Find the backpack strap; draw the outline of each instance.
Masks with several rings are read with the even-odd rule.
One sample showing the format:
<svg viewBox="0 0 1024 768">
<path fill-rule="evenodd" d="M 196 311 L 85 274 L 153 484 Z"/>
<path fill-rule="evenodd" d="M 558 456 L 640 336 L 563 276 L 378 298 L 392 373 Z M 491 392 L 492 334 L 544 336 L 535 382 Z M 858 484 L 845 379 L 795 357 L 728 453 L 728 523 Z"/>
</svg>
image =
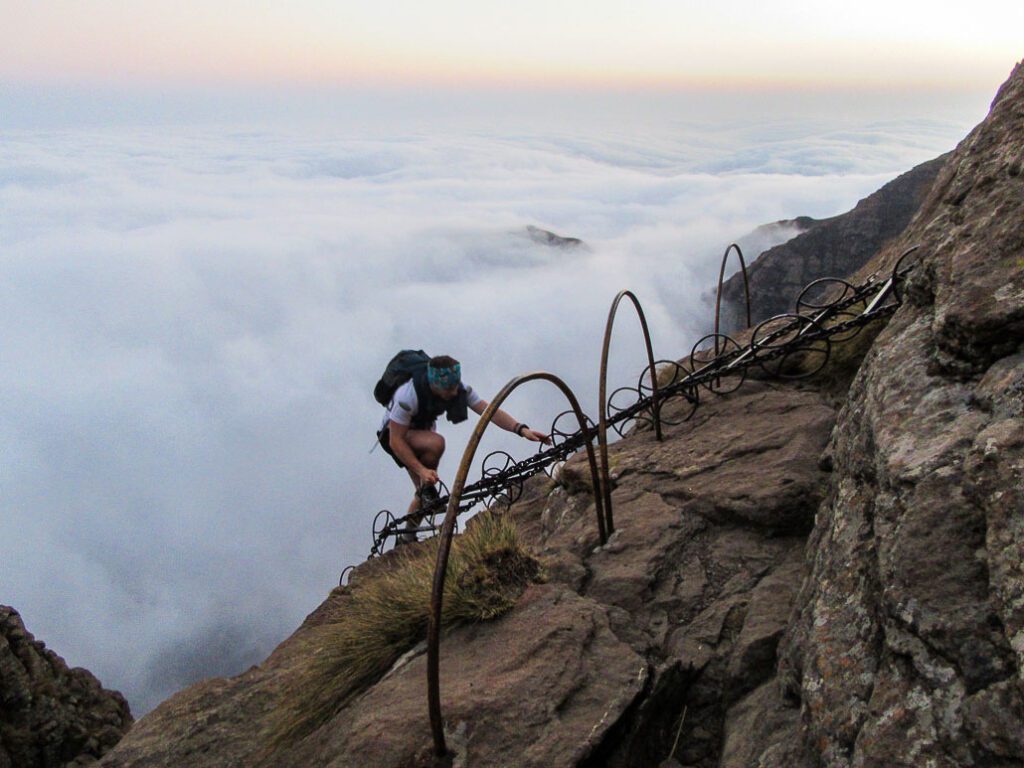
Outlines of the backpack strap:
<svg viewBox="0 0 1024 768">
<path fill-rule="evenodd" d="M 468 394 L 466 389 L 460 382 L 458 393 L 456 397 L 446 403 L 446 417 L 449 422 L 456 424 L 466 420 L 468 415 Z"/>
<path fill-rule="evenodd" d="M 410 429 L 429 429 L 439 416 L 445 414 L 448 421 L 455 424 L 465 421 L 468 415 L 468 396 L 464 385 L 460 383 L 457 396 L 451 400 L 446 401 L 436 396 L 431 389 L 427 380 L 426 368 L 413 374 L 412 378 L 418 401 L 418 409 L 411 422 Z"/>
</svg>

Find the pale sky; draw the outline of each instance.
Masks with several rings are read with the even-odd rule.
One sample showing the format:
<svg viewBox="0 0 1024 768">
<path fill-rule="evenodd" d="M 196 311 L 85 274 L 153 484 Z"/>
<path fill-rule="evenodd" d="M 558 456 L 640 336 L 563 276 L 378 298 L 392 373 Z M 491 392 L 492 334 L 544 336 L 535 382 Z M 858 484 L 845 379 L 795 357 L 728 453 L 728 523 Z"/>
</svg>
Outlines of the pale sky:
<svg viewBox="0 0 1024 768">
<path fill-rule="evenodd" d="M 177 0 L 0 0 L 0 83 L 191 83 L 385 85 L 427 84 L 497 86 L 864 88 L 991 89 L 1005 78 L 1011 66 L 1024 55 L 1024 4 L 1018 0 L 977 0 L 971 4 L 881 0 L 829 2 L 736 0 L 713 4 L 683 0 L 529 0 L 509 1 L 413 0 L 301 0 L 273 3 L 262 0 L 222 0 L 200 3 Z"/>
</svg>

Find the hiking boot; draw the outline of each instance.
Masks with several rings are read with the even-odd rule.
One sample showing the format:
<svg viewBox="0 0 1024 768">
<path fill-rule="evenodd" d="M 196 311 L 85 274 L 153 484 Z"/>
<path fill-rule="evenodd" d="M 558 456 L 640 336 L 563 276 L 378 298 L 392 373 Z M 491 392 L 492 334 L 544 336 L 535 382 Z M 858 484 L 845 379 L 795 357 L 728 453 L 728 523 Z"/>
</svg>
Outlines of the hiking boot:
<svg viewBox="0 0 1024 768">
<path fill-rule="evenodd" d="M 439 494 L 436 485 L 423 485 L 418 492 L 420 500 L 420 509 L 427 509 L 439 500 Z"/>
</svg>

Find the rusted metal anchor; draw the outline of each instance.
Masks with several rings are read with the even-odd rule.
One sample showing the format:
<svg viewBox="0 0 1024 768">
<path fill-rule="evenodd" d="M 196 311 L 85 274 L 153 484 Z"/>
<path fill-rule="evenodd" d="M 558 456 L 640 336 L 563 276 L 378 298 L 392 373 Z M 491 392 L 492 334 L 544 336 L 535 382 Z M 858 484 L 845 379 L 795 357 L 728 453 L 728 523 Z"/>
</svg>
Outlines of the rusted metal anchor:
<svg viewBox="0 0 1024 768">
<path fill-rule="evenodd" d="M 547 372 L 534 372 L 513 378 L 498 393 L 481 416 L 466 447 L 453 485 L 441 531 L 434 576 L 428 627 L 427 669 L 428 705 L 435 755 L 443 758 L 447 753 L 440 699 L 439 666 L 441 617 L 445 579 L 455 525 L 460 509 L 460 502 L 468 474 L 483 434 L 502 404 L 514 390 L 531 381 L 542 380 L 552 383 L 565 395 L 578 421 L 580 430 L 587 438 L 585 443 L 593 487 L 600 542 L 606 544 L 607 538 L 598 471 L 592 443 L 593 433 L 587 427 L 587 421 L 572 390 L 559 377 Z"/>
<path fill-rule="evenodd" d="M 720 314 L 725 268 L 731 251 L 735 250 L 739 260 L 744 287 L 746 315 L 746 327 L 750 327 L 752 323 L 751 316 L 751 306 L 748 277 L 744 257 L 738 244 L 732 243 L 727 248 L 722 258 L 716 298 L 714 332 L 716 339 L 720 331 Z M 717 340 L 716 341 L 715 353 L 718 354 Z"/>
<path fill-rule="evenodd" d="M 613 301 L 608 314 L 603 342 L 599 386 L 599 411 L 598 440 L 600 452 L 601 492 L 606 520 L 606 527 L 609 535 L 614 532 L 609 466 L 607 429 L 608 425 L 607 412 L 608 408 L 607 379 L 611 336 L 618 307 L 623 298 L 628 298 L 632 303 L 638 315 L 643 333 L 649 367 L 652 393 L 651 398 L 651 413 L 658 442 L 663 439 L 660 416 L 660 407 L 657 374 L 648 325 L 641 304 L 635 295 L 627 289 L 619 292 Z"/>
</svg>

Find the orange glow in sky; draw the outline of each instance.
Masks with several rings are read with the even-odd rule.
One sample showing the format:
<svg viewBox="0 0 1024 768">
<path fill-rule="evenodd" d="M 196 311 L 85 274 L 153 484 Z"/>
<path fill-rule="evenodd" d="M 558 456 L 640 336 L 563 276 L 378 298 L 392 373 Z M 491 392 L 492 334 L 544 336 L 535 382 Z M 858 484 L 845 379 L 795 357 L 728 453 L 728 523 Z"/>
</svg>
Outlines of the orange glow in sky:
<svg viewBox="0 0 1024 768">
<path fill-rule="evenodd" d="M 296 0 L 286 6 L 230 0 L 207 4 L 158 0 L 138 0 L 129 4 L 114 0 L 52 0 L 46 3 L 5 0 L 4 25 L 0 32 L 0 79 L 15 81 L 152 81 L 268 83 L 400 84 L 435 83 L 450 85 L 631 87 L 871 87 L 992 88 L 1024 53 L 1018 31 L 1024 28 L 1024 4 L 1016 0 L 978 0 L 968 13 L 952 5 L 918 2 L 758 2 L 739 0 L 715 10 L 693 0 L 635 0 L 631 2 L 523 0 L 515 4 L 490 0 L 374 3 Z"/>
</svg>

